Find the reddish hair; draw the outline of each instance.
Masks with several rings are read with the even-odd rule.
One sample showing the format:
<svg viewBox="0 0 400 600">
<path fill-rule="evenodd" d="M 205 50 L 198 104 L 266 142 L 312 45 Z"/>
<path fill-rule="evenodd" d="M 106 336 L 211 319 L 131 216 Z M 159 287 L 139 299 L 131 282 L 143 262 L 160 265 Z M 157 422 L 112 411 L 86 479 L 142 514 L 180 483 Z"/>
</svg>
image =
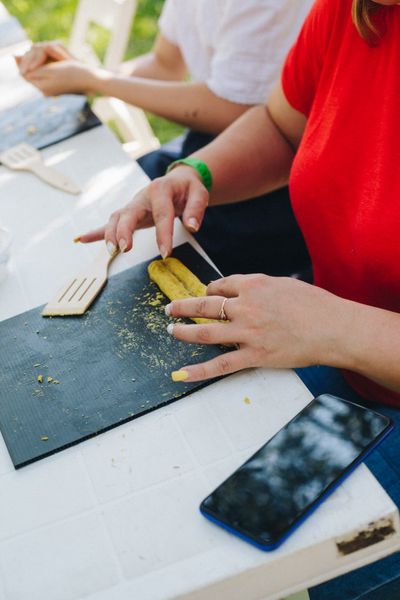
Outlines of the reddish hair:
<svg viewBox="0 0 400 600">
<path fill-rule="evenodd" d="M 378 32 L 371 19 L 373 11 L 376 10 L 377 6 L 372 0 L 353 0 L 352 9 L 352 16 L 356 27 L 362 37 L 368 41 L 377 36 Z"/>
</svg>

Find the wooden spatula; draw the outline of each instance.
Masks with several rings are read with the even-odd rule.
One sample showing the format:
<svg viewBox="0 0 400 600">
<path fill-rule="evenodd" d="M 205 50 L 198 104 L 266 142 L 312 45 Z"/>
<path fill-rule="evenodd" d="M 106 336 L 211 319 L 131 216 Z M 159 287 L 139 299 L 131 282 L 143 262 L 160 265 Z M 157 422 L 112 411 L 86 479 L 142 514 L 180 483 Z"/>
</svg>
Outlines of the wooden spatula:
<svg viewBox="0 0 400 600">
<path fill-rule="evenodd" d="M 63 191 L 73 194 L 78 194 L 82 191 L 68 177 L 56 170 L 45 165 L 42 159 L 40 152 L 35 148 L 26 143 L 22 143 L 11 148 L 0 154 L 0 162 L 11 169 L 18 170 L 25 170 L 30 171 L 35 174 L 47 183 Z"/>
<path fill-rule="evenodd" d="M 106 283 L 107 279 L 108 269 L 112 261 L 119 252 L 118 250 L 112 255 L 110 255 L 104 242 L 102 242 L 100 252 L 93 262 L 82 272 L 71 279 L 44 308 L 42 312 L 42 316 L 55 316 L 80 315 L 84 313 L 92 303 Z"/>
</svg>

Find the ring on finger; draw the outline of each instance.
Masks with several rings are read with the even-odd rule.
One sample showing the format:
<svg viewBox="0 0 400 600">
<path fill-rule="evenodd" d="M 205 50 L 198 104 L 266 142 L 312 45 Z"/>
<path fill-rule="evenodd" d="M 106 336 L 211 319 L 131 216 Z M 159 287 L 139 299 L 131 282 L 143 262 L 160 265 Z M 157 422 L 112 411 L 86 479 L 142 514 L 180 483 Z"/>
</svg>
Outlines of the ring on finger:
<svg viewBox="0 0 400 600">
<path fill-rule="evenodd" d="M 222 302 L 222 304 L 219 312 L 218 319 L 224 321 L 228 320 L 228 318 L 225 311 L 225 305 L 228 299 L 228 298 L 225 297 Z"/>
</svg>

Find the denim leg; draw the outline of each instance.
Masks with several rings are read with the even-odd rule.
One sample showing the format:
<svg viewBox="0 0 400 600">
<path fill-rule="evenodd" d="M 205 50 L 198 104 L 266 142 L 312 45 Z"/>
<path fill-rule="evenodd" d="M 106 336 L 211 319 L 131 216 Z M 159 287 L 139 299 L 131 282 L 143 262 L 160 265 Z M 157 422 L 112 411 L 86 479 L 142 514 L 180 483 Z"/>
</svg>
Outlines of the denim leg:
<svg viewBox="0 0 400 600">
<path fill-rule="evenodd" d="M 151 180 L 165 175 L 168 166 L 175 160 L 186 157 L 209 143 L 214 137 L 208 134 L 188 130 L 180 136 L 164 144 L 158 149 L 142 156 L 137 161 L 141 167 Z"/>
<path fill-rule="evenodd" d="M 164 175 L 169 165 L 175 160 L 182 156 L 182 148 L 184 141 L 184 136 L 181 136 L 162 146 L 158 149 L 144 155 L 137 160 L 138 163 L 151 180 Z"/>
<path fill-rule="evenodd" d="M 388 416 L 398 425 L 394 430 L 367 458 L 365 462 L 371 471 L 396 504 L 400 507 L 400 469 L 399 465 L 400 447 L 400 410 L 380 404 L 366 401 L 359 396 L 347 383 L 339 371 L 329 367 L 311 367 L 304 369 L 297 369 L 296 372 L 314 396 L 324 393 L 330 393 L 373 409 Z M 309 590 L 310 600 L 400 600 L 400 552 L 391 556 L 315 587 Z"/>
</svg>

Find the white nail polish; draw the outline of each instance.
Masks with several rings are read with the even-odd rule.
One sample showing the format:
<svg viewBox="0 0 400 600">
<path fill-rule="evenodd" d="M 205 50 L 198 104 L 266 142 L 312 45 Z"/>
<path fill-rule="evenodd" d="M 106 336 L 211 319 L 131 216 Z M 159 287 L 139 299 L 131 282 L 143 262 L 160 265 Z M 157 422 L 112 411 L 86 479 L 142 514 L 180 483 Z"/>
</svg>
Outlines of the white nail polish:
<svg viewBox="0 0 400 600">
<path fill-rule="evenodd" d="M 110 255 L 112 256 L 114 255 L 116 251 L 116 247 L 111 241 L 107 241 L 106 245 L 107 247 L 107 249 Z"/>
<path fill-rule="evenodd" d="M 164 309 L 165 311 L 166 316 L 170 316 L 171 314 L 171 304 L 167 304 L 169 305 L 166 305 Z"/>
<path fill-rule="evenodd" d="M 188 219 L 188 227 L 192 230 L 196 232 L 198 231 L 199 227 L 198 220 L 192 217 Z"/>
<path fill-rule="evenodd" d="M 127 243 L 125 239 L 121 239 L 119 242 L 119 248 L 122 254 L 126 249 L 127 247 Z"/>
<path fill-rule="evenodd" d="M 172 335 L 174 327 L 174 326 L 172 323 L 168 325 L 167 328 L 167 332 L 171 335 Z"/>
<path fill-rule="evenodd" d="M 160 253 L 162 257 L 162 259 L 165 259 L 168 255 L 168 254 L 164 246 L 160 246 Z"/>
</svg>

